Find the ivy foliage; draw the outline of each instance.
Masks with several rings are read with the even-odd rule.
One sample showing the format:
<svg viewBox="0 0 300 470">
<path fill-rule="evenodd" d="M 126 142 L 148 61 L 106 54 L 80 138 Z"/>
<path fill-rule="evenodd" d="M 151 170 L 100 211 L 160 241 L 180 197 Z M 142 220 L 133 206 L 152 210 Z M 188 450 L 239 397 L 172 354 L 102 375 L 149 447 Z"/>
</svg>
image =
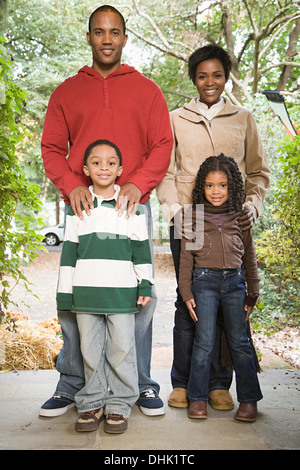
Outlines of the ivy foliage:
<svg viewBox="0 0 300 470">
<path fill-rule="evenodd" d="M 286 320 L 290 323 L 296 324 L 300 309 L 300 287 L 299 283 L 300 275 L 300 189 L 299 185 L 300 177 L 300 133 L 291 139 L 287 138 L 279 144 L 279 162 L 281 166 L 281 176 L 276 182 L 274 193 L 273 210 L 271 216 L 272 223 L 269 228 L 262 232 L 256 242 L 257 253 L 260 264 L 265 267 L 264 274 L 268 274 L 274 288 L 272 295 L 274 305 L 281 305 L 283 310 L 288 313 Z M 263 312 L 265 303 L 261 302 L 259 306 Z"/>
<path fill-rule="evenodd" d="M 18 157 L 18 147 L 24 137 L 24 133 L 20 120 L 24 106 L 25 94 L 12 78 L 10 72 L 12 64 L 7 58 L 3 47 L 4 39 L 0 41 L 0 120 L 1 124 L 0 131 L 0 208 L 0 281 L 1 285 L 0 296 L 0 313 L 11 301 L 11 292 L 15 284 L 22 279 L 26 288 L 30 291 L 29 283 L 21 270 L 21 265 L 32 261 L 37 256 L 37 249 L 42 248 L 41 236 L 36 234 L 30 227 L 35 218 L 35 214 L 40 210 L 41 205 L 38 196 L 40 190 L 38 186 L 29 183 L 22 169 L 22 163 Z M 22 231 L 15 229 L 15 221 L 19 221 L 23 227 Z"/>
</svg>

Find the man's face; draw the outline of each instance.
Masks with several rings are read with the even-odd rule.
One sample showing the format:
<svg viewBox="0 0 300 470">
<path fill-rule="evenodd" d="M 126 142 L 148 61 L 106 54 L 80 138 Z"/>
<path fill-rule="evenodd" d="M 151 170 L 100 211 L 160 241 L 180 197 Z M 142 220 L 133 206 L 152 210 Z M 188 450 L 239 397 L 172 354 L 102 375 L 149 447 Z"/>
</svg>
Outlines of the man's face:
<svg viewBox="0 0 300 470">
<path fill-rule="evenodd" d="M 120 17 L 117 13 L 111 12 L 98 12 L 93 16 L 91 26 L 91 32 L 87 34 L 87 40 L 92 49 L 93 59 L 93 68 L 104 76 L 106 76 L 121 67 L 121 62 L 122 48 L 126 45 L 127 37 L 123 32 L 123 25 Z"/>
</svg>

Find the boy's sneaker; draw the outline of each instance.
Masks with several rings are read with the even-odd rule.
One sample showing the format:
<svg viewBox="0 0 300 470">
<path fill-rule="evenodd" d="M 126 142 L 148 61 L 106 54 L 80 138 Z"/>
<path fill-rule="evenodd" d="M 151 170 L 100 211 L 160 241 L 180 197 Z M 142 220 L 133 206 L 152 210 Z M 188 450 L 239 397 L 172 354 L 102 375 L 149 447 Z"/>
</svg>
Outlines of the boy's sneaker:
<svg viewBox="0 0 300 470">
<path fill-rule="evenodd" d="M 141 393 L 138 400 L 137 401 L 138 406 L 139 404 L 140 409 L 145 415 L 150 416 L 155 416 L 162 415 L 165 413 L 163 401 L 160 398 L 155 390 L 151 389 L 150 389 Z"/>
<path fill-rule="evenodd" d="M 104 408 L 102 407 L 97 409 L 89 411 L 82 412 L 79 417 L 77 421 L 75 426 L 75 430 L 79 432 L 88 432 L 97 430 L 102 420 L 105 418 L 104 413 Z"/>
<path fill-rule="evenodd" d="M 127 430 L 128 422 L 127 418 L 120 414 L 108 413 L 106 416 L 104 427 L 104 432 L 109 433 L 117 434 L 125 432 Z"/>
<path fill-rule="evenodd" d="M 39 412 L 39 415 L 45 417 L 54 417 L 62 415 L 75 405 L 74 401 L 68 398 L 59 396 L 60 395 L 54 395 L 42 405 Z"/>
</svg>

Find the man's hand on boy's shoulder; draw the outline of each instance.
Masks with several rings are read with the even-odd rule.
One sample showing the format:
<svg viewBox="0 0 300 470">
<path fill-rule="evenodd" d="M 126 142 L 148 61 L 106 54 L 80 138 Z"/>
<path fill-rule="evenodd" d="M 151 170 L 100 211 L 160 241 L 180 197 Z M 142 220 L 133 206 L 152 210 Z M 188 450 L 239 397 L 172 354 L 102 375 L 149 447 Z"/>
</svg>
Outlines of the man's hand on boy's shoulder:
<svg viewBox="0 0 300 470">
<path fill-rule="evenodd" d="M 88 216 L 89 215 L 91 214 L 90 210 L 94 208 L 92 195 L 88 187 L 84 186 L 79 186 L 75 188 L 70 192 L 69 197 L 72 209 L 75 215 L 79 217 L 81 219 L 83 219 L 81 204 L 85 210 Z"/>
<path fill-rule="evenodd" d="M 142 194 L 141 190 L 133 183 L 128 182 L 123 185 L 120 190 L 119 194 L 115 208 L 118 212 L 120 217 L 123 214 L 128 204 L 127 213 L 127 218 L 136 213 Z"/>
</svg>

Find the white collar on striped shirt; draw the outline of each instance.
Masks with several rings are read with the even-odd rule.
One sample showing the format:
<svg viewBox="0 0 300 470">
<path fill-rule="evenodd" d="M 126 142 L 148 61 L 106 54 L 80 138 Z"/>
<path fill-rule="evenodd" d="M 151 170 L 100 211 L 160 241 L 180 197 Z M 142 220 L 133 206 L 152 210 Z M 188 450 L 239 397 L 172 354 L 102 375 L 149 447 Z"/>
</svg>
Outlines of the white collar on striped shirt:
<svg viewBox="0 0 300 470">
<path fill-rule="evenodd" d="M 111 198 L 106 199 L 104 198 L 100 195 L 95 194 L 93 190 L 93 185 L 89 186 L 89 189 L 94 199 L 95 197 L 100 201 L 98 202 L 102 202 L 104 200 L 117 200 L 119 194 L 120 188 L 120 186 L 118 185 L 114 185 L 115 193 Z"/>
</svg>

